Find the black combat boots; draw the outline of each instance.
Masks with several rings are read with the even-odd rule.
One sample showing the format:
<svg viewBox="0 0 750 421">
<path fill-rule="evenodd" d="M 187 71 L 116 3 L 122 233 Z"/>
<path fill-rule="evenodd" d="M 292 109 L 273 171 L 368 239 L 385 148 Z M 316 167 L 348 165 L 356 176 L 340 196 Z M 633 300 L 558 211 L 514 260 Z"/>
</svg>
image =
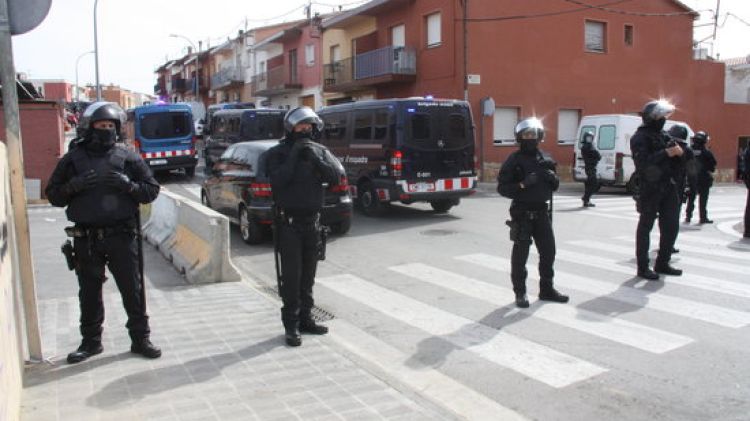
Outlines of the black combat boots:
<svg viewBox="0 0 750 421">
<path fill-rule="evenodd" d="M 103 352 L 103 347 L 100 341 L 87 340 L 83 340 L 81 344 L 76 351 L 75 351 L 67 355 L 67 363 L 73 364 L 81 362 L 86 360 L 92 356 L 99 354 Z"/>
<path fill-rule="evenodd" d="M 318 335 L 323 335 L 328 333 L 328 327 L 318 324 L 311 318 L 302 318 L 299 324 L 299 332 L 306 333 Z"/>
<path fill-rule="evenodd" d="M 539 295 L 539 299 L 543 301 L 548 301 L 562 303 L 566 303 L 569 301 L 569 297 L 560 293 L 550 286 L 549 288 L 545 288 L 541 289 Z"/>
<path fill-rule="evenodd" d="M 528 308 L 530 305 L 527 295 L 524 293 L 516 293 L 515 296 L 515 303 L 517 307 L 522 308 Z"/>
<path fill-rule="evenodd" d="M 131 350 L 132 353 L 139 354 L 147 358 L 153 359 L 158 358 L 162 355 L 161 349 L 152 344 L 148 338 L 141 339 L 132 341 Z"/>
<path fill-rule="evenodd" d="M 301 337 L 297 323 L 291 324 L 285 324 L 285 342 L 288 346 L 295 347 L 300 346 L 302 343 Z"/>
<path fill-rule="evenodd" d="M 659 276 L 658 274 L 647 267 L 643 268 L 639 268 L 637 272 L 637 276 L 641 278 L 646 279 L 650 281 L 655 281 L 659 280 Z"/>
</svg>

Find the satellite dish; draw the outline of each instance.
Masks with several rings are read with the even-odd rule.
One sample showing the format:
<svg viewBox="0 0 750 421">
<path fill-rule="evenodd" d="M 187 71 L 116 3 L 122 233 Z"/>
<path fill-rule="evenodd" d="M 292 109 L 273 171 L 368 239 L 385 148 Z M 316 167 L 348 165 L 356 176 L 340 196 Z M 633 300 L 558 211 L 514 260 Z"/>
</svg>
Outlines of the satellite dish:
<svg viewBox="0 0 750 421">
<path fill-rule="evenodd" d="M 16 35 L 23 34 L 35 28 L 44 20 L 48 13 L 51 5 L 51 0 L 7 0 L 9 24 L 11 35 Z"/>
</svg>

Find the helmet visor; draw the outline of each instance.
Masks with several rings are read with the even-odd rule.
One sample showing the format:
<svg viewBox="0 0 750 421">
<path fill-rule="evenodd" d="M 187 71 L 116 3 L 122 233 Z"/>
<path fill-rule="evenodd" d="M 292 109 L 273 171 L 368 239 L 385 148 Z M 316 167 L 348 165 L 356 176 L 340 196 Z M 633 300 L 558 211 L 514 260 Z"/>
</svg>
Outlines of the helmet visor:
<svg viewBox="0 0 750 421">
<path fill-rule="evenodd" d="M 653 120 L 666 119 L 670 117 L 674 113 L 675 109 L 674 105 L 665 100 L 657 100 L 654 104 L 649 116 Z"/>
</svg>

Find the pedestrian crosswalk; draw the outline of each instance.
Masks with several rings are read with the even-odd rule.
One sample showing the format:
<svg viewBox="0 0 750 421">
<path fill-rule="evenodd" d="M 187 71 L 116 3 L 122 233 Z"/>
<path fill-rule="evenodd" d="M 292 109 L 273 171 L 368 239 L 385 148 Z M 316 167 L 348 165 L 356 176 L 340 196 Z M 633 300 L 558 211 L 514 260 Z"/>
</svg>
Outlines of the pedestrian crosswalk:
<svg viewBox="0 0 750 421">
<path fill-rule="evenodd" d="M 436 261 L 402 262 L 386 268 L 395 278 L 383 283 L 381 276 L 358 273 L 342 273 L 316 278 L 319 285 L 391 321 L 447 342 L 480 364 L 491 364 L 556 389 L 562 389 L 620 371 L 623 367 L 594 352 L 581 352 L 582 348 L 568 347 L 558 341 L 544 341 L 537 335 L 525 335 L 523 326 L 545 324 L 571 333 L 570 341 L 591 344 L 592 349 L 620 347 L 649 355 L 664 355 L 695 346 L 706 340 L 705 333 L 717 329 L 735 330 L 750 326 L 750 283 L 748 279 L 747 253 L 742 245 L 729 249 L 730 240 L 696 233 L 681 236 L 677 265 L 685 270 L 683 276 L 662 278 L 659 282 L 649 282 L 635 277 L 634 244 L 632 237 L 620 236 L 599 239 L 562 241 L 558 243 L 555 284 L 562 291 L 570 293 L 571 303 L 564 305 L 533 300 L 529 309 L 515 309 L 510 279 L 510 253 L 467 253 Z M 485 307 L 506 308 L 502 318 L 514 320 L 513 327 L 494 325 L 479 317 L 468 317 L 466 311 L 451 305 L 452 297 L 457 303 L 471 300 Z M 537 276 L 533 268 L 539 259 L 533 252 L 528 264 L 530 297 L 535 293 Z M 423 299 L 425 288 L 439 292 L 440 301 Z M 623 216 L 622 205 L 610 210 L 604 204 L 601 213 Z M 710 255 L 720 263 L 708 269 L 704 255 Z M 597 298 L 604 299 L 595 306 L 587 305 Z M 612 303 L 612 311 L 606 310 L 606 303 Z"/>
</svg>

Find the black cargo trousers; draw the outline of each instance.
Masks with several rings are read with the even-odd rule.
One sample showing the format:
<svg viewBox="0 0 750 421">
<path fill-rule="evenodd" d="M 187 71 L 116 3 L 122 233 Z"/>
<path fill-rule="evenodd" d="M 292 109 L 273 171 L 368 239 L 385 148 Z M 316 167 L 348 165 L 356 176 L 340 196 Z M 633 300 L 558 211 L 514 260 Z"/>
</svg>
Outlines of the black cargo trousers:
<svg viewBox="0 0 750 421">
<path fill-rule="evenodd" d="M 313 288 L 318 261 L 319 235 L 319 218 L 317 214 L 313 216 L 282 218 L 278 225 L 279 235 L 279 250 L 281 261 L 282 277 L 280 290 L 283 306 L 281 311 L 284 327 L 293 326 L 300 321 L 306 321 L 311 319 L 311 311 L 314 305 Z"/>
<path fill-rule="evenodd" d="M 140 278 L 138 250 L 138 241 L 135 225 L 91 229 L 87 230 L 87 235 L 74 238 L 74 250 L 77 264 L 76 271 L 79 283 L 79 299 L 81 315 L 80 322 L 80 330 L 84 341 L 101 342 L 102 328 L 105 312 L 102 297 L 102 291 L 105 280 L 105 265 L 110 269 L 119 290 L 128 319 L 126 326 L 133 342 L 149 338 L 150 332 L 142 290 L 143 284 Z"/>
<path fill-rule="evenodd" d="M 545 203 L 539 205 L 539 209 L 529 210 L 525 207 L 512 205 L 510 211 L 512 224 L 518 224 L 520 232 L 514 240 L 511 257 L 511 277 L 514 293 L 519 294 L 526 294 L 526 279 L 528 275 L 526 265 L 532 240 L 536 245 L 539 256 L 538 268 L 540 279 L 540 290 L 548 290 L 553 288 L 554 269 L 553 268 L 556 251 L 554 234 L 548 212 Z"/>
<path fill-rule="evenodd" d="M 660 187 L 651 187 L 644 189 L 642 186 L 637 206 L 639 217 L 636 233 L 636 258 L 639 272 L 648 269 L 649 263 L 650 233 L 657 218 L 660 232 L 660 242 L 656 261 L 656 265 L 664 265 L 669 263 L 679 230 L 679 216 L 681 204 L 681 198 L 675 183 L 669 182 Z"/>
<path fill-rule="evenodd" d="M 586 178 L 585 185 L 585 190 L 582 199 L 584 203 L 588 203 L 591 197 L 594 193 L 598 192 L 600 186 L 597 177 L 596 166 L 586 166 L 585 169 Z"/>
</svg>

